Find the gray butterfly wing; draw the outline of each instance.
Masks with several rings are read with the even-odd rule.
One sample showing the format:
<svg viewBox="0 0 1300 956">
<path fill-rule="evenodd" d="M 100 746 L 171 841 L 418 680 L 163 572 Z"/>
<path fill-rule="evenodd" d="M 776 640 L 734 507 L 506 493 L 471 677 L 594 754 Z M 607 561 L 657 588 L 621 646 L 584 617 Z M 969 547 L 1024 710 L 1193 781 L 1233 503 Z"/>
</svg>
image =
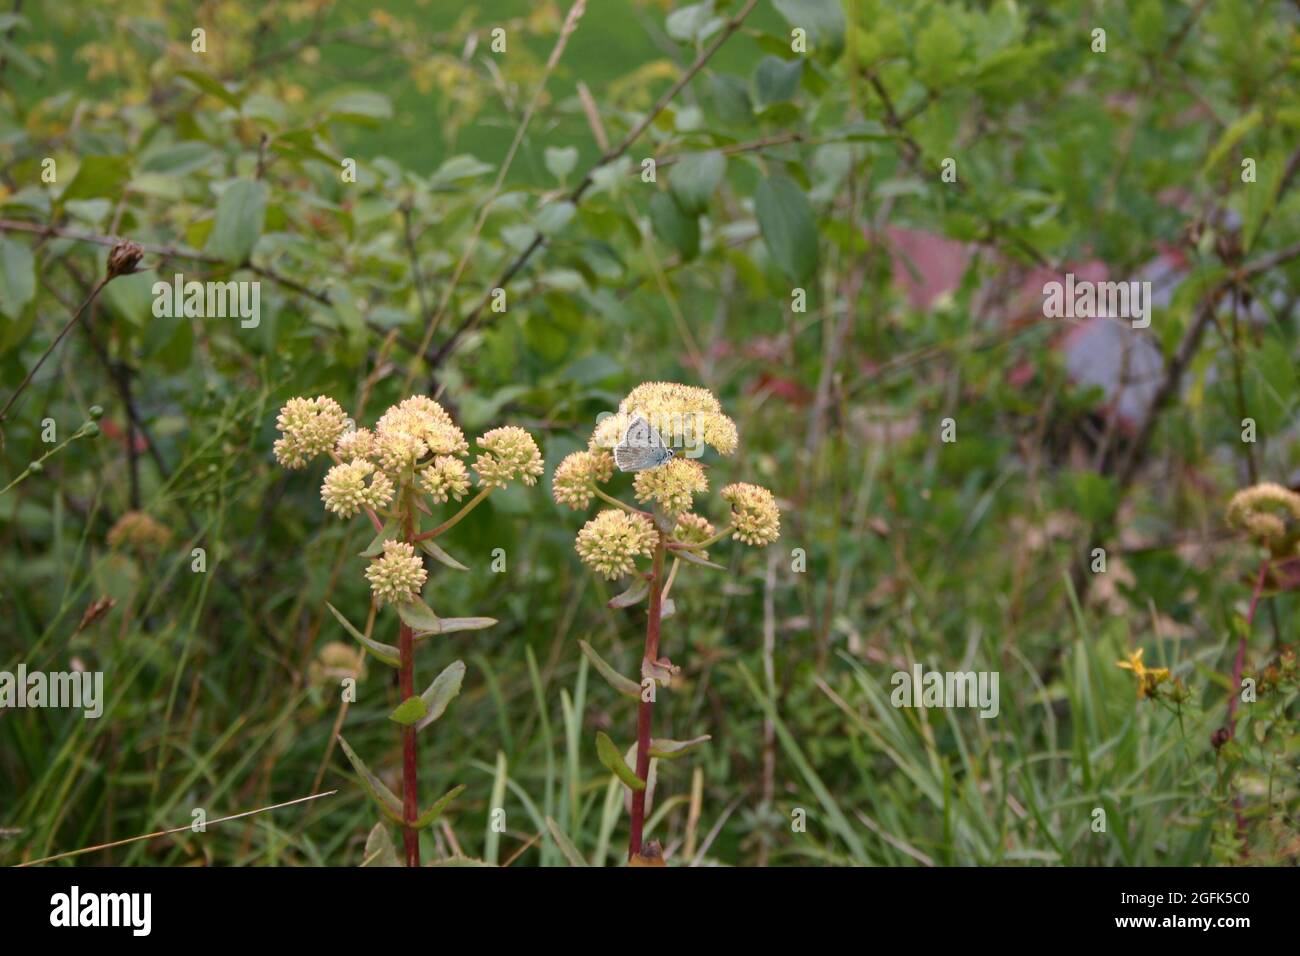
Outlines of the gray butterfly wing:
<svg viewBox="0 0 1300 956">
<path fill-rule="evenodd" d="M 673 451 L 668 447 L 657 430 L 643 418 L 638 416 L 629 423 L 622 440 L 614 447 L 613 452 L 616 465 L 621 471 L 630 472 L 646 470 L 661 465 L 673 457 Z"/>
</svg>

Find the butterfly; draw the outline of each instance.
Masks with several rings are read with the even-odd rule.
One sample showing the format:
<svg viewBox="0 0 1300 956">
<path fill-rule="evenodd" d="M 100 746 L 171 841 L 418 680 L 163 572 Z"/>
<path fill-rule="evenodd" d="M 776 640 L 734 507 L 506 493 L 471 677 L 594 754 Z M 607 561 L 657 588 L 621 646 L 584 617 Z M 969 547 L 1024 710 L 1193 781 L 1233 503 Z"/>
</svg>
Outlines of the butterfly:
<svg viewBox="0 0 1300 956">
<path fill-rule="evenodd" d="M 614 447 L 613 452 L 616 465 L 621 471 L 630 472 L 642 471 L 660 466 L 670 460 L 674 455 L 673 449 L 669 448 L 658 431 L 643 417 L 637 416 L 629 423 L 620 442 Z"/>
</svg>

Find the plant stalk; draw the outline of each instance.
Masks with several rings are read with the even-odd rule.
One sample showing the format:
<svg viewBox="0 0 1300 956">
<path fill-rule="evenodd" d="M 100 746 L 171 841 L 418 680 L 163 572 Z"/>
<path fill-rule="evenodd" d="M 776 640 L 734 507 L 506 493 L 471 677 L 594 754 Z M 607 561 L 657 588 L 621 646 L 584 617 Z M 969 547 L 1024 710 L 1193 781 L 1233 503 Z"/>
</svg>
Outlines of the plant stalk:
<svg viewBox="0 0 1300 956">
<path fill-rule="evenodd" d="M 402 727 L 403 743 L 403 817 L 407 824 L 402 829 L 406 863 L 407 867 L 419 867 L 419 834 L 413 825 L 418 816 L 418 786 L 416 729 L 413 724 Z M 413 629 L 402 620 L 399 635 L 399 695 L 402 702 L 414 695 L 414 648 Z M 408 499 L 404 504 L 402 516 L 402 535 L 404 541 L 413 542 L 414 536 L 413 510 Z"/>
<path fill-rule="evenodd" d="M 653 700 L 646 700 L 644 692 L 638 707 L 637 751 L 635 773 L 648 786 L 632 794 L 631 829 L 629 848 L 629 861 L 641 853 L 648 787 Z M 664 578 L 664 565 L 665 543 L 663 535 L 659 533 L 655 548 L 649 588 L 649 604 L 644 657 L 653 663 L 659 656 L 660 629 Z"/>
</svg>

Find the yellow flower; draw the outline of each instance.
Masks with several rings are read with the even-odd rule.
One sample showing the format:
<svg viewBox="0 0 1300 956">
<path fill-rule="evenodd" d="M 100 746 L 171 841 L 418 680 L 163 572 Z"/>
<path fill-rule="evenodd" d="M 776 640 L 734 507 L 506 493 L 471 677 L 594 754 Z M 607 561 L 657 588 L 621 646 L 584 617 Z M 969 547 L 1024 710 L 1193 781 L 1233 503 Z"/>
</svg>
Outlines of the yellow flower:
<svg viewBox="0 0 1300 956">
<path fill-rule="evenodd" d="M 693 495 L 707 491 L 708 484 L 704 469 L 698 462 L 683 458 L 673 458 L 662 466 L 637 473 L 634 482 L 634 491 L 637 502 L 655 501 L 664 513 L 671 516 L 689 510 L 693 503 Z"/>
<path fill-rule="evenodd" d="M 274 452 L 281 466 L 291 469 L 302 468 L 314 457 L 331 449 L 348 427 L 348 419 L 336 401 L 323 395 L 313 399 L 291 398 L 282 408 L 277 419 L 277 426 L 283 436 L 274 443 Z"/>
<path fill-rule="evenodd" d="M 566 456 L 558 465 L 553 476 L 552 491 L 556 502 L 577 510 L 586 508 L 595 494 L 595 485 L 610 481 L 615 466 L 612 455 L 603 451 L 578 451 Z"/>
<path fill-rule="evenodd" d="M 779 538 L 779 509 L 771 492 L 759 486 L 746 483 L 734 483 L 721 489 L 721 497 L 732 505 L 732 523 L 734 527 L 732 538 L 753 546 L 766 546 Z"/>
<path fill-rule="evenodd" d="M 533 438 L 522 428 L 507 426 L 491 430 L 477 439 L 477 445 L 484 450 L 474 461 L 474 469 L 479 477 L 479 487 L 505 487 L 509 481 L 519 477 L 526 485 L 532 486 L 544 470 L 544 464 L 539 450 Z"/>
<path fill-rule="evenodd" d="M 581 529 L 574 545 L 583 562 L 607 579 L 615 579 L 633 571 L 635 567 L 635 557 L 650 555 L 655 545 L 657 533 L 648 518 L 621 510 L 609 509 L 601 512 Z"/>
<path fill-rule="evenodd" d="M 470 478 L 465 464 L 457 458 L 445 455 L 441 455 L 434 458 L 433 462 L 419 472 L 419 484 L 438 503 L 445 503 L 449 496 L 460 502 L 470 487 Z"/>
<path fill-rule="evenodd" d="M 377 471 L 372 463 L 363 459 L 358 459 L 352 462 L 335 465 L 327 473 L 320 492 L 326 508 L 343 518 L 350 518 L 364 507 L 375 508 L 384 507 L 392 498 L 395 490 L 392 481 L 381 471 Z M 371 481 L 367 486 L 366 479 L 369 475 Z"/>
<path fill-rule="evenodd" d="M 1170 678 L 1170 672 L 1165 668 L 1148 668 L 1144 665 L 1142 660 L 1144 649 L 1140 648 L 1130 654 L 1129 658 L 1115 663 L 1120 668 L 1131 670 L 1138 681 L 1137 694 L 1138 699 L 1155 696 L 1159 685 Z"/>
<path fill-rule="evenodd" d="M 427 577 L 427 572 L 411 543 L 387 539 L 384 543 L 384 554 L 372 562 L 366 571 L 366 576 L 376 597 L 381 601 L 401 602 L 413 600 L 419 594 Z"/>
</svg>

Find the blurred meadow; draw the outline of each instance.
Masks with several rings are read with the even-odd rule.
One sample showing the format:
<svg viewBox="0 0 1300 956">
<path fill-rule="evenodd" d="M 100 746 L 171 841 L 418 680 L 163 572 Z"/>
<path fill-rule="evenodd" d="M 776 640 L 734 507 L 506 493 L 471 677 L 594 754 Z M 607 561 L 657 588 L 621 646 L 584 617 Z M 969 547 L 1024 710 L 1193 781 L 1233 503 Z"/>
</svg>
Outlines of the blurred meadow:
<svg viewBox="0 0 1300 956">
<path fill-rule="evenodd" d="M 766 547 L 719 544 L 711 568 L 681 564 L 660 648 L 682 671 L 657 695 L 656 733 L 709 740 L 681 760 L 662 759 L 645 829 L 672 865 L 1293 865 L 1300 851 L 1300 676 L 1294 658 L 1300 463 L 1296 424 L 1300 254 L 1300 14 L 1293 3 L 1232 1 L 664 0 L 330 3 L 319 0 L 30 0 L 0 14 L 0 396 L 0 549 L 0 671 L 102 671 L 104 712 L 0 707 L 0 864 L 18 864 L 92 846 L 338 789 L 313 803 L 69 858 L 78 865 L 354 865 L 388 858 L 374 805 L 335 739 L 340 730 L 382 782 L 400 795 L 399 686 L 385 664 L 363 654 L 327 605 L 387 643 L 397 615 L 373 606 L 364 570 L 374 527 L 322 511 L 323 460 L 291 472 L 276 464 L 277 414 L 290 397 L 330 395 L 362 426 L 411 393 L 434 396 L 473 439 L 502 424 L 528 430 L 546 461 L 537 485 L 503 488 L 438 540 L 470 570 L 425 561 L 438 613 L 491 615 L 495 627 L 436 636 L 417 647 L 420 688 L 457 658 L 467 667 L 460 693 L 420 745 L 423 802 L 466 786 L 420 839 L 426 862 L 621 865 L 627 858 L 625 787 L 597 755 L 596 734 L 632 745 L 635 709 L 596 671 L 580 640 L 622 674 L 638 673 L 647 608 L 608 606 L 627 585 L 591 574 L 573 545 L 589 514 L 556 505 L 553 471 L 639 383 L 665 380 L 710 389 L 739 429 L 735 455 L 707 454 L 701 514 L 727 515 L 719 490 L 737 480 L 771 488 L 781 509 L 780 538 Z M 1044 316 L 1043 283 L 1065 276 L 1152 282 L 1151 323 Z M 151 286 L 174 275 L 260 282 L 260 321 L 157 316 Z M 999 674 L 999 711 L 892 705 L 892 677 L 914 668 Z M 118 236 L 143 244 L 143 262 L 93 295 Z M 1237 491 L 1276 482 L 1273 523 L 1226 509 Z M 357 701 L 340 703 L 340 673 L 357 677 Z M 616 473 L 610 491 L 630 500 L 632 478 Z"/>
</svg>

